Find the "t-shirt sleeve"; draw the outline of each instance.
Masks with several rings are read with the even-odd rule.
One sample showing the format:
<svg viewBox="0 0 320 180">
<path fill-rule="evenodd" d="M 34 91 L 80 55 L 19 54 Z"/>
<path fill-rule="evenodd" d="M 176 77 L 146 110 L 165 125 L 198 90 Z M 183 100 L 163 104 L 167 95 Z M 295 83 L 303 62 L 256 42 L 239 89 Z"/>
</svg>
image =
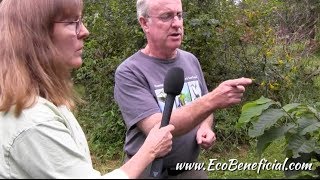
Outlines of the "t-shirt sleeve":
<svg viewBox="0 0 320 180">
<path fill-rule="evenodd" d="M 204 95 L 208 93 L 208 90 L 206 82 L 204 76 L 200 63 L 197 57 L 195 57 L 192 53 L 192 56 L 196 65 L 197 69 L 198 67 L 199 75 L 200 80 L 199 78 L 199 80 L 201 84 L 202 90 L 201 88 L 202 94 L 203 95 Z"/>
<path fill-rule="evenodd" d="M 154 96 L 152 94 L 148 83 L 144 76 L 138 72 L 135 72 L 126 67 L 118 68 L 115 74 L 115 79 L 114 96 L 117 103 L 121 111 L 127 127 L 129 129 L 138 122 L 143 119 L 155 113 L 161 112 L 161 111 Z"/>
</svg>

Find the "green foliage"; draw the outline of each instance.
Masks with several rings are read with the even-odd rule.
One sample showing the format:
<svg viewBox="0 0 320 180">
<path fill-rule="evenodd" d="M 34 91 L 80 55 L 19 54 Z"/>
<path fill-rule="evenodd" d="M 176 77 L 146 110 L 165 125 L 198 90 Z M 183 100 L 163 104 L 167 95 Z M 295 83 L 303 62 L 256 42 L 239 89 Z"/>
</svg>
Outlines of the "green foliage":
<svg viewBox="0 0 320 180">
<path fill-rule="evenodd" d="M 313 105 L 309 105 L 301 103 L 291 103 L 283 106 L 279 103 L 261 96 L 260 99 L 248 103 L 243 106 L 242 113 L 238 122 L 240 127 L 250 123 L 249 136 L 253 138 L 257 138 L 257 152 L 261 155 L 268 146 L 275 140 L 285 137 L 286 141 L 286 145 L 284 150 L 286 154 L 286 157 L 289 157 L 289 161 L 296 162 L 311 162 L 311 159 L 315 159 L 319 161 L 320 151 L 320 102 Z M 314 171 L 311 171 L 312 175 L 318 178 L 320 174 L 318 168 Z M 292 175 L 291 172 L 286 172 L 286 175 Z"/>
<path fill-rule="evenodd" d="M 231 1 L 219 0 L 215 1 L 209 0 L 182 0 L 185 13 L 184 22 L 185 37 L 181 48 L 194 53 L 200 61 L 209 90 L 213 89 L 221 82 L 231 78 L 246 77 L 255 78 L 253 86 L 247 87 L 243 102 L 256 99 L 263 95 L 283 103 L 303 101 L 311 103 L 318 100 L 319 96 L 320 81 L 317 75 L 319 64 L 317 55 L 311 58 L 305 49 L 307 40 L 302 40 L 286 42 L 279 34 L 279 29 L 278 25 L 281 19 L 278 15 L 289 11 L 288 4 L 278 0 L 263 1 L 249 0 L 244 0 L 237 6 Z M 83 59 L 84 63 L 81 68 L 73 72 L 73 77 L 76 87 L 80 91 L 86 103 L 79 106 L 77 117 L 86 133 L 93 155 L 100 158 L 119 157 L 123 152 L 123 146 L 125 134 L 125 127 L 119 110 L 113 98 L 114 74 L 116 68 L 122 61 L 144 46 L 146 42 L 144 34 L 139 25 L 136 16 L 135 1 L 101 0 L 84 0 L 85 4 L 84 13 L 84 23 L 90 32 L 90 36 L 86 39 Z M 222 151 L 238 145 L 248 143 L 249 138 L 246 134 L 246 128 L 235 129 L 236 120 L 241 112 L 241 105 L 215 112 L 216 125 L 215 130 L 219 142 L 222 142 L 218 149 Z M 316 38 L 318 39 L 320 33 L 316 33 Z M 269 126 L 256 125 L 263 128 Z M 304 88 L 309 87 L 307 92 Z M 261 112 L 266 110 L 262 107 Z M 296 4 L 291 5 L 296 8 Z"/>
<path fill-rule="evenodd" d="M 261 98 L 257 100 L 254 102 L 245 104 L 242 109 L 242 114 L 238 122 L 238 126 L 248 122 L 252 117 L 255 117 L 261 114 L 263 110 L 267 109 L 270 105 L 274 104 L 275 103 L 270 100 L 266 98 L 262 97 Z M 262 106 L 257 106 L 257 104 L 261 105 Z"/>
<path fill-rule="evenodd" d="M 90 147 L 95 156 L 101 158 L 109 158 L 113 156 L 118 156 L 123 152 L 123 148 L 125 133 L 125 127 L 119 110 L 113 98 L 114 72 L 121 61 L 136 51 L 144 42 L 143 35 L 139 30 L 138 24 L 136 20 L 135 9 L 131 8 L 135 6 L 135 2 L 131 2 L 112 0 L 85 0 L 84 22 L 90 32 L 90 36 L 86 41 L 85 47 L 84 62 L 82 67 L 73 73 L 74 80 L 76 85 L 83 87 L 84 91 L 83 98 L 87 103 L 80 105 L 78 116 L 79 121 L 86 131 Z M 122 14 L 128 14 L 125 16 Z"/>
</svg>

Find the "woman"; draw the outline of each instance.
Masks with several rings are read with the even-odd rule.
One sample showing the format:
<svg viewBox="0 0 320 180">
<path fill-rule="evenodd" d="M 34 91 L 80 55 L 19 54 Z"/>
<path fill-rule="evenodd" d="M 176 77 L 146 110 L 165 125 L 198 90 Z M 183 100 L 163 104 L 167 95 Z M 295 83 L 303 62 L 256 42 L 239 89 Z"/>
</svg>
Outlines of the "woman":
<svg viewBox="0 0 320 180">
<path fill-rule="evenodd" d="M 171 125 L 159 129 L 159 124 L 152 129 L 143 145 L 135 156 L 121 167 L 103 176 L 97 171 L 93 169 L 90 154 L 85 136 L 82 130 L 70 109 L 74 107 L 74 96 L 70 74 L 71 69 L 81 66 L 82 60 L 83 40 L 90 34 L 81 21 L 83 4 L 82 0 L 3 0 L 0 4 L 0 104 L 0 178 L 135 178 L 157 157 L 165 156 L 171 149 L 172 143 L 171 131 L 175 128 Z"/>
</svg>

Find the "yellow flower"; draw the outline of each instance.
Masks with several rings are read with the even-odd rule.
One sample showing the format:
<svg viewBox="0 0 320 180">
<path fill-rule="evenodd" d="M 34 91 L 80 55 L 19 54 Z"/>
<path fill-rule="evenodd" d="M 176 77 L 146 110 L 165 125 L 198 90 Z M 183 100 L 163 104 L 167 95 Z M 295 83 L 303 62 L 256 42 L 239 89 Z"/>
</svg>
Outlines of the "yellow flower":
<svg viewBox="0 0 320 180">
<path fill-rule="evenodd" d="M 287 62 L 291 62 L 292 58 L 289 54 L 286 54 L 286 59 L 289 61 Z"/>
<path fill-rule="evenodd" d="M 267 51 L 266 54 L 267 58 L 268 57 L 272 56 L 273 53 L 271 51 Z"/>
<path fill-rule="evenodd" d="M 271 84 L 273 83 L 269 83 L 269 87 L 271 91 L 272 89 L 274 91 L 279 90 L 279 85 L 280 84 L 276 83 Z"/>
<path fill-rule="evenodd" d="M 283 65 L 284 64 L 283 60 L 279 59 L 278 58 L 278 63 L 279 65 Z"/>
<path fill-rule="evenodd" d="M 296 66 L 292 68 L 291 71 L 295 73 L 296 71 L 297 73 L 297 67 Z"/>
</svg>

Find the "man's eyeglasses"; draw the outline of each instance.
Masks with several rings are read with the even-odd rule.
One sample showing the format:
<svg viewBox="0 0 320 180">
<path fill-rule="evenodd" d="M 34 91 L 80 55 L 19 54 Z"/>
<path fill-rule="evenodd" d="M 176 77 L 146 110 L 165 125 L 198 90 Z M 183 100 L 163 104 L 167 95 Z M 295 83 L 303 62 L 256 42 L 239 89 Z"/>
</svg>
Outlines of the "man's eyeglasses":
<svg viewBox="0 0 320 180">
<path fill-rule="evenodd" d="M 80 17 L 78 20 L 74 21 L 55 21 L 55 23 L 64 23 L 75 24 L 75 29 L 76 35 L 79 35 L 82 24 L 82 20 Z"/>
<path fill-rule="evenodd" d="M 183 12 L 173 13 L 175 12 L 166 12 L 168 13 L 164 13 L 158 16 L 153 16 L 147 15 L 147 17 L 152 17 L 157 18 L 164 22 L 168 22 L 173 20 L 176 15 L 180 21 L 181 20 L 183 19 Z"/>
</svg>

